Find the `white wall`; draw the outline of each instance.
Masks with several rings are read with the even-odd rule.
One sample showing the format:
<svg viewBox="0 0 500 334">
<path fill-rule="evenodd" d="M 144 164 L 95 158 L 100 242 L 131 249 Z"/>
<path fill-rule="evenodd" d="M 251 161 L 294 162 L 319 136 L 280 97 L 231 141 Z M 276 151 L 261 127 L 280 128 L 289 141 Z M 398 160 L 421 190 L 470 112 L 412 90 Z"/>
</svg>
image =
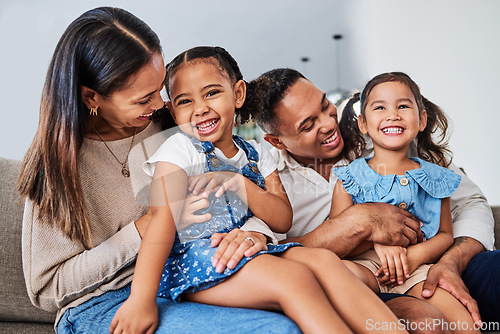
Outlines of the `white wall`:
<svg viewBox="0 0 500 334">
<path fill-rule="evenodd" d="M 500 119 L 498 97 L 500 93 L 500 2 L 493 0 L 461 1 L 451 0 L 422 0 L 418 1 L 400 0 L 359 0 L 350 2 L 348 12 L 356 13 L 349 22 L 349 31 L 352 37 L 356 64 L 362 83 L 379 73 L 390 71 L 403 71 L 410 75 L 420 86 L 422 94 L 441 107 L 453 121 L 453 130 L 450 142 L 456 164 L 464 168 L 470 178 L 480 186 L 491 204 L 500 205 L 500 179 L 497 172 L 500 164 L 498 126 Z"/>
<path fill-rule="evenodd" d="M 0 133 L 0 157 L 21 159 L 36 132 L 40 97 L 46 71 L 56 43 L 68 24 L 85 10 L 104 5 L 118 6 L 127 9 L 147 22 L 158 34 L 162 40 L 166 62 L 181 51 L 196 45 L 220 45 L 226 48 L 238 61 L 245 77 L 249 80 L 270 69 L 277 67 L 294 67 L 302 71 L 325 92 L 337 87 L 332 34 L 341 33 L 345 37 L 341 40 L 342 88 L 361 88 L 372 76 L 381 72 L 398 70 L 406 72 L 419 84 L 424 95 L 442 107 L 453 120 L 454 129 L 451 141 L 456 163 L 465 168 L 470 177 L 483 189 L 491 204 L 500 205 L 500 182 L 495 174 L 500 161 L 495 144 L 498 140 L 495 135 L 500 118 L 495 97 L 499 94 L 500 58 L 500 2 L 496 0 L 355 0 L 213 0 L 170 0 L 125 0 L 101 1 L 93 0 L 69 2 L 64 0 L 3 0 L 0 4 L 0 105 L 4 128 Z M 311 60 L 305 67 L 299 58 L 309 56 Z"/>
</svg>

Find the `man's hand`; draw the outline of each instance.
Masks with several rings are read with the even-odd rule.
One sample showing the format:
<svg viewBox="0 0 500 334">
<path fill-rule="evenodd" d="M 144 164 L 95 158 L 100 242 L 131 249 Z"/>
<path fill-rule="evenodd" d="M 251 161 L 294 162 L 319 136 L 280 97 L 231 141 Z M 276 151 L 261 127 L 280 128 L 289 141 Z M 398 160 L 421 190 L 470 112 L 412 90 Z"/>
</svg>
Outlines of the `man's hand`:
<svg viewBox="0 0 500 334">
<path fill-rule="evenodd" d="M 470 296 L 468 290 L 455 267 L 448 264 L 437 262 L 439 263 L 433 265 L 429 270 L 426 280 L 423 287 L 422 296 L 425 298 L 431 298 L 437 287 L 439 287 L 449 292 L 463 304 L 469 311 L 475 323 L 480 324 L 481 320 L 479 313 L 477 302 Z"/>
<path fill-rule="evenodd" d="M 332 251 L 341 258 L 343 258 L 352 252 L 359 244 L 365 240 L 380 244 L 406 247 L 410 244 L 414 244 L 423 240 L 420 228 L 420 222 L 408 212 L 392 205 L 384 203 L 364 203 L 351 206 L 335 217 L 326 220 L 314 230 L 300 237 L 289 238 L 279 242 L 298 242 L 308 247 L 326 248 Z"/>
<path fill-rule="evenodd" d="M 449 292 L 463 304 L 467 308 L 476 324 L 481 325 L 481 319 L 477 303 L 469 294 L 469 292 L 462 279 L 461 275 L 472 257 L 482 251 L 484 251 L 484 247 L 477 241 L 468 237 L 458 237 L 450 248 L 442 257 L 439 262 L 433 265 L 430 269 L 423 287 L 422 296 L 427 299 L 433 295 L 437 286 Z"/>
<path fill-rule="evenodd" d="M 384 245 L 399 246 L 406 247 L 410 244 L 414 244 L 423 240 L 422 234 L 420 228 L 422 223 L 410 213 L 395 206 L 385 203 L 365 203 L 355 205 L 351 208 L 358 212 L 349 212 L 350 215 L 356 215 L 357 219 L 365 223 L 367 228 L 371 228 L 371 232 L 367 240 Z M 349 209 L 340 214 L 343 216 Z"/>
</svg>

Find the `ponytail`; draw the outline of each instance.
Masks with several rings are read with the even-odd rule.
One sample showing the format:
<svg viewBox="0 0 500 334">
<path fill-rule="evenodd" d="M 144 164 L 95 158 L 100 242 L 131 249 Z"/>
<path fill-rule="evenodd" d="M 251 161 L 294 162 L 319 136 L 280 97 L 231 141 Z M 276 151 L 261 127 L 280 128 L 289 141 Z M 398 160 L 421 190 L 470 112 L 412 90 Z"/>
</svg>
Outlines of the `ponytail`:
<svg viewBox="0 0 500 334">
<path fill-rule="evenodd" d="M 339 124 L 340 133 L 344 141 L 343 157 L 350 162 L 361 156 L 366 146 L 366 143 L 362 134 L 359 129 L 357 119 L 361 108 L 360 93 L 355 93 L 352 98 L 349 99 L 343 110 Z"/>
<path fill-rule="evenodd" d="M 261 86 L 254 81 L 247 83 L 246 81 L 246 97 L 244 102 L 242 106 L 235 111 L 236 117 L 236 124 L 241 125 L 246 123 L 251 120 L 255 121 L 257 112 L 262 109 L 261 105 L 263 100 L 259 96 L 264 93 L 261 91 Z"/>
<path fill-rule="evenodd" d="M 447 136 L 448 120 L 444 112 L 436 105 L 422 96 L 423 106 L 427 113 L 427 125 L 424 130 L 417 135 L 417 152 L 419 157 L 427 161 L 446 167 L 450 165 L 452 161 L 452 154 L 448 147 L 448 140 Z"/>
</svg>

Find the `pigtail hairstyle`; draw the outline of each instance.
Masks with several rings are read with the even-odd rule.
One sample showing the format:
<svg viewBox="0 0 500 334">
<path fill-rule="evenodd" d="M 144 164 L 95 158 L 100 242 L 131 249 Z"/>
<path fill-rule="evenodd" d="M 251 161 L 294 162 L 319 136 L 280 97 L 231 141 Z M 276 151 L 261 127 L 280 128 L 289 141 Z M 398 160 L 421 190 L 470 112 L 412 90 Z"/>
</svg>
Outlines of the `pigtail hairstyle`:
<svg viewBox="0 0 500 334">
<path fill-rule="evenodd" d="M 247 90 L 247 100 L 245 104 L 250 111 L 251 116 L 264 131 L 269 134 L 278 135 L 279 126 L 275 111 L 277 104 L 282 101 L 290 88 L 301 78 L 307 79 L 301 73 L 293 69 L 287 68 L 279 68 L 267 72 L 261 75 L 257 78 L 248 83 Z"/>
<path fill-rule="evenodd" d="M 185 51 L 174 58 L 170 63 L 166 65 L 167 75 L 166 73 L 165 85 L 168 97 L 171 99 L 171 88 L 170 81 L 173 76 L 179 69 L 182 64 L 194 61 L 209 61 L 214 62 L 216 66 L 218 66 L 222 75 L 227 77 L 233 85 L 240 80 L 243 80 L 243 76 L 235 59 L 222 47 L 199 46 Z M 236 120 L 236 124 L 243 124 L 251 119 L 251 114 L 249 109 L 247 106 L 247 100 L 245 100 L 244 104 L 235 110 Z"/>
<path fill-rule="evenodd" d="M 71 23 L 63 34 L 57 45 L 47 73 L 41 101 L 39 127 L 32 143 L 23 160 L 17 186 L 23 200 L 27 198 L 33 202 L 40 221 L 54 225 L 73 240 L 79 240 L 87 249 L 92 246 L 90 226 L 84 195 L 79 175 L 79 155 L 89 123 L 89 111 L 83 102 L 81 94 L 81 85 L 86 86 L 104 96 L 108 96 L 122 87 L 128 79 L 151 61 L 153 54 L 161 52 L 160 42 L 156 34 L 142 21 L 123 9 L 102 7 L 88 11 Z"/>
<path fill-rule="evenodd" d="M 391 72 L 378 75 L 369 81 L 363 90 L 361 97 L 361 113 L 363 116 L 367 103 L 367 99 L 373 88 L 379 84 L 387 82 L 399 82 L 407 86 L 412 92 L 417 103 L 419 111 L 426 110 L 427 114 L 427 125 L 425 129 L 417 135 L 417 155 L 424 160 L 446 167 L 450 165 L 452 160 L 452 156 L 451 152 L 448 148 L 448 140 L 447 135 L 448 121 L 446 115 L 439 107 L 422 96 L 418 86 L 407 74 L 400 72 Z"/>
<path fill-rule="evenodd" d="M 345 159 L 351 162 L 362 155 L 362 153 L 366 146 L 363 134 L 359 130 L 357 119 L 359 114 L 360 104 L 360 93 L 355 93 L 348 101 L 343 109 L 341 117 L 339 121 L 339 127 L 341 135 L 344 141 L 344 148 L 342 154 Z"/>
<path fill-rule="evenodd" d="M 427 125 L 425 129 L 417 134 L 417 148 L 418 156 L 425 160 L 447 167 L 452 163 L 452 154 L 448 147 L 448 140 L 447 136 L 448 120 L 444 112 L 436 105 L 422 96 L 422 101 L 427 114 Z"/>
</svg>

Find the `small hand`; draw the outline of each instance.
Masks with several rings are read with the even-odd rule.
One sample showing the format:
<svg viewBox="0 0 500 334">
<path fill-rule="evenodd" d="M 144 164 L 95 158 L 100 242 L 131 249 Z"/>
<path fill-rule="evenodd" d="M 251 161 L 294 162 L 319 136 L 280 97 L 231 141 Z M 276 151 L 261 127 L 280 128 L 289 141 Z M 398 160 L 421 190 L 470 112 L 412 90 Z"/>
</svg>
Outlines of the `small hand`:
<svg viewBox="0 0 500 334">
<path fill-rule="evenodd" d="M 111 334 L 126 333 L 142 333 L 153 334 L 158 326 L 158 313 L 156 301 L 149 302 L 143 301 L 138 298 L 134 299 L 130 296 L 117 311 L 111 323 L 109 331 Z"/>
<path fill-rule="evenodd" d="M 218 247 L 212 259 L 212 264 L 220 274 L 222 272 L 227 268 L 234 269 L 244 256 L 249 257 L 254 255 L 261 250 L 267 250 L 267 237 L 259 232 L 243 231 L 239 229 L 234 229 L 228 233 L 216 233 L 212 235 L 211 242 L 212 247 Z M 247 240 L 247 238 L 251 238 L 255 241 L 255 245 L 251 240 Z"/>
<path fill-rule="evenodd" d="M 207 212 L 203 214 L 195 214 L 196 211 L 207 208 L 210 204 L 208 199 L 202 194 L 196 195 L 192 193 L 188 193 L 185 200 L 183 210 L 181 214 L 180 224 L 176 227 L 180 230 L 192 224 L 201 223 L 205 222 L 211 219 L 211 213 Z"/>
<path fill-rule="evenodd" d="M 429 269 L 426 280 L 423 287 L 422 296 L 425 298 L 430 298 L 434 293 L 438 286 L 452 294 L 457 299 L 467 308 L 472 317 L 474 322 L 480 327 L 482 323 L 477 303 L 471 296 L 460 275 L 456 266 L 445 262 L 438 262 Z"/>
<path fill-rule="evenodd" d="M 381 262 L 381 268 L 374 274 L 378 278 L 383 272 L 385 276 L 381 277 L 382 281 L 380 283 L 401 285 L 410 275 L 407 254 L 407 249 L 399 246 L 388 246 L 374 243 L 374 248 Z M 388 283 L 387 278 L 389 278 L 390 283 Z"/>
<path fill-rule="evenodd" d="M 242 174 L 224 171 L 215 171 L 206 173 L 190 178 L 189 181 L 188 191 L 191 191 L 193 194 L 197 195 L 201 193 L 206 197 L 212 192 L 216 192 L 214 196 L 219 197 L 228 189 L 235 192 L 245 194 L 240 190 L 244 190 L 244 182 Z"/>
</svg>

